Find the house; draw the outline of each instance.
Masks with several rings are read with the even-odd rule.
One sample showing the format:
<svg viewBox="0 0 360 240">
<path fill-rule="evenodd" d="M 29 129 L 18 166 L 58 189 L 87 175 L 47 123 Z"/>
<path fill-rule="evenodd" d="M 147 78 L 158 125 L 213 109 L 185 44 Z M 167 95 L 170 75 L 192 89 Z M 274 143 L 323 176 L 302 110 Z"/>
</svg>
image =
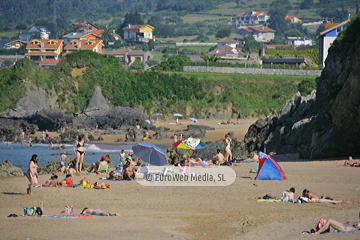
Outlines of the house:
<svg viewBox="0 0 360 240">
<path fill-rule="evenodd" d="M 225 37 L 216 41 L 217 45 L 217 48 L 221 48 L 222 46 L 227 45 L 233 48 L 236 48 L 236 46 L 239 42 L 235 40 L 228 37 Z"/>
<path fill-rule="evenodd" d="M 20 40 L 26 43 L 28 43 L 32 37 L 35 32 L 40 32 L 41 38 L 42 39 L 49 39 L 50 34 L 51 32 L 44 26 L 34 26 L 27 32 L 23 33 L 19 33 L 19 35 L 18 35 Z"/>
<path fill-rule="evenodd" d="M 102 40 L 92 39 L 81 39 L 79 40 L 73 40 L 67 44 L 64 48 L 64 55 L 70 53 L 74 51 L 83 50 L 88 50 L 101 54 L 103 54 L 102 49 L 104 45 Z"/>
<path fill-rule="evenodd" d="M 61 39 L 31 39 L 27 45 L 26 48 L 28 52 L 24 54 L 30 59 L 33 60 L 38 63 L 45 59 L 53 59 L 57 60 L 62 52 L 63 52 L 63 40 Z"/>
<path fill-rule="evenodd" d="M 319 65 L 325 66 L 325 61 L 327 57 L 328 53 L 328 50 L 340 32 L 344 30 L 346 28 L 347 24 L 350 20 L 349 18 L 341 23 L 326 23 L 325 26 L 325 30 L 318 35 L 317 37 L 319 40 Z"/>
<path fill-rule="evenodd" d="M 237 38 L 241 39 L 249 35 L 253 35 L 254 39 L 259 42 L 267 42 L 275 38 L 275 33 L 276 31 L 272 29 L 265 26 L 262 26 L 258 27 L 252 27 L 242 28 L 238 28 L 236 32 L 237 34 Z"/>
<path fill-rule="evenodd" d="M 48 68 L 54 66 L 60 62 L 62 60 L 60 59 L 45 59 L 41 61 L 38 66 L 44 68 Z"/>
<path fill-rule="evenodd" d="M 298 23 L 302 23 L 302 21 L 298 18 L 294 16 L 285 16 L 285 20 L 290 22 L 291 23 L 295 24 Z"/>
<path fill-rule="evenodd" d="M 90 33 L 94 30 L 98 30 L 102 29 L 100 28 L 94 24 L 90 22 L 86 21 L 79 23 L 73 23 L 73 27 L 78 28 L 78 30 L 83 31 L 85 33 Z"/>
<path fill-rule="evenodd" d="M 312 65 L 312 61 L 310 59 L 306 58 L 273 58 L 269 59 L 262 59 L 262 64 L 267 65 L 271 65 L 275 64 L 280 65 L 287 65 L 294 66 L 303 67 L 307 65 L 309 66 Z"/>
<path fill-rule="evenodd" d="M 64 39 L 64 45 L 66 45 L 70 42 L 74 40 L 80 40 L 87 39 L 85 40 L 92 39 L 100 39 L 100 36 L 97 35 L 93 33 L 84 33 L 76 32 L 72 32 L 66 35 L 62 36 L 62 39 Z"/>
<path fill-rule="evenodd" d="M 312 40 L 306 37 L 286 37 L 285 41 L 285 45 L 294 45 L 295 47 L 299 46 L 304 45 L 312 46 Z"/>
<path fill-rule="evenodd" d="M 128 26 L 123 28 L 122 30 L 124 31 L 124 40 L 127 41 L 136 41 L 147 42 L 152 39 L 153 39 L 153 29 L 155 28 L 149 25 L 133 25 L 129 24 Z"/>
<path fill-rule="evenodd" d="M 248 55 L 250 54 L 242 52 L 241 49 L 235 47 L 235 48 L 228 45 L 223 45 L 222 47 L 214 49 L 214 50 L 207 53 L 204 55 L 210 56 L 214 55 L 219 57 L 222 58 L 248 58 Z"/>
<path fill-rule="evenodd" d="M 234 19 L 235 25 L 244 24 L 263 24 L 271 17 L 267 14 L 262 12 L 248 11 L 243 12 L 245 13 L 239 13 L 241 14 L 237 15 L 236 19 Z"/>
<path fill-rule="evenodd" d="M 0 40 L 0 49 L 19 49 L 21 46 L 25 46 L 26 44 L 26 43 L 20 40 L 14 40 L 8 39 L 10 40 Z"/>
<path fill-rule="evenodd" d="M 112 51 L 104 52 L 104 54 L 113 56 L 119 59 L 119 60 L 122 64 L 127 65 L 135 61 L 135 60 L 139 60 L 143 62 L 153 59 L 153 55 L 148 51 L 135 50 L 127 49 L 118 49 Z"/>
</svg>

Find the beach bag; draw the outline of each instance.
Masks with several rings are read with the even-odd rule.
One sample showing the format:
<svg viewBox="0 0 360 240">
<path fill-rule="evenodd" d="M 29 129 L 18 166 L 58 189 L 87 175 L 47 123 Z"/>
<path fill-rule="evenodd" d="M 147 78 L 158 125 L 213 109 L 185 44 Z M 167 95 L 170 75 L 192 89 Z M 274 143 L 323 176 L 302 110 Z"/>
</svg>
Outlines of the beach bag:
<svg viewBox="0 0 360 240">
<path fill-rule="evenodd" d="M 65 213 L 69 214 L 73 213 L 73 206 L 66 205 L 65 208 Z"/>
<path fill-rule="evenodd" d="M 24 207 L 24 215 L 27 216 L 31 216 L 36 215 L 36 211 L 37 209 L 36 207 L 28 208 Z"/>
<path fill-rule="evenodd" d="M 319 231 L 326 223 L 327 221 L 327 219 L 320 219 L 319 221 L 315 226 L 315 232 Z M 329 229 L 326 231 L 324 232 L 327 232 L 329 231 Z"/>
</svg>

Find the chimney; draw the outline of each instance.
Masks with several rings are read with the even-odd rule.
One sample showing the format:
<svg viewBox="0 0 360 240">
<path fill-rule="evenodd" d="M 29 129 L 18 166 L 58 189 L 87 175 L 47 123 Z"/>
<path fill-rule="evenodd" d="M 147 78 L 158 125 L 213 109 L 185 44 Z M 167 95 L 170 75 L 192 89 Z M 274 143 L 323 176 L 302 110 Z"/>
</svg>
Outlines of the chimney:
<svg viewBox="0 0 360 240">
<path fill-rule="evenodd" d="M 131 28 L 131 24 L 129 24 L 128 26 L 129 30 Z"/>
<path fill-rule="evenodd" d="M 41 41 L 40 44 L 40 49 L 41 47 L 40 52 L 44 52 L 44 41 Z"/>
<path fill-rule="evenodd" d="M 261 29 L 264 30 L 264 26 L 262 26 Z"/>
<path fill-rule="evenodd" d="M 81 42 L 80 41 L 76 42 L 79 43 L 77 45 L 77 49 L 80 50 L 81 48 Z"/>
</svg>

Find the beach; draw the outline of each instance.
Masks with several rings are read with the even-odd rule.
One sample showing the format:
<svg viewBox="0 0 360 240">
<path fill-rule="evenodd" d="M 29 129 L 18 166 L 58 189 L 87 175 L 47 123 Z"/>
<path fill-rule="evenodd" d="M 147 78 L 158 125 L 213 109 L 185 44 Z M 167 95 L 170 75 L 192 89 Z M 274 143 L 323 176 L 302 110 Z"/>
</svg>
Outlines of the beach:
<svg viewBox="0 0 360 240">
<path fill-rule="evenodd" d="M 359 178 L 359 168 L 337 166 L 344 163 L 345 159 L 330 159 L 315 161 L 299 159 L 298 154 L 273 155 L 286 174 L 287 180 L 252 180 L 257 175 L 248 171 L 252 168 L 257 167 L 257 163 L 248 163 L 232 167 L 236 173 L 235 183 L 225 187 L 145 187 L 134 181 L 113 181 L 99 180 L 103 175 L 85 174 L 74 176 L 74 183 L 78 183 L 84 176 L 92 182 L 101 181 L 111 185 L 109 189 L 85 189 L 81 186 L 74 188 L 35 188 L 32 195 L 26 194 L 27 181 L 26 176 L 1 178 L 0 185 L 1 198 L 0 215 L 1 239 L 262 239 L 360 239 L 360 233 L 332 233 L 321 235 L 302 234 L 302 231 L 309 231 L 322 218 L 332 218 L 341 222 L 352 221 L 359 221 L 359 195 L 360 191 Z M 42 199 L 45 214 L 60 214 L 66 205 L 72 205 L 77 213 L 85 207 L 120 213 L 119 217 L 48 218 L 30 217 L 6 217 L 10 214 L 23 215 L 23 207 L 39 206 Z M 267 194 L 279 198 L 283 192 L 291 187 L 296 188 L 295 197 L 300 196 L 302 190 L 306 188 L 320 195 L 329 196 L 335 199 L 346 199 L 352 203 L 329 204 L 325 203 L 309 203 L 297 204 L 278 202 L 258 202 L 258 198 Z M 227 132 L 232 131 L 236 139 L 243 139 L 248 127 L 257 119 L 241 119 L 241 125 L 218 125 L 223 120 L 199 120 L 196 124 L 207 125 L 216 129 L 208 132 L 202 141 L 212 141 L 222 139 Z M 160 121 L 157 125 L 171 129 L 169 135 L 186 128 L 190 121 L 179 119 L 186 124 L 166 124 Z M 101 135 L 104 139 L 103 144 L 115 144 L 115 139 L 125 137 L 117 135 Z M 172 139 L 156 140 L 150 139 L 145 142 L 170 145 Z M 38 180 L 42 183 L 49 179 L 50 175 L 40 175 Z M 64 174 L 59 174 L 60 181 L 64 178 Z M 98 133 L 93 133 L 96 139 Z"/>
</svg>

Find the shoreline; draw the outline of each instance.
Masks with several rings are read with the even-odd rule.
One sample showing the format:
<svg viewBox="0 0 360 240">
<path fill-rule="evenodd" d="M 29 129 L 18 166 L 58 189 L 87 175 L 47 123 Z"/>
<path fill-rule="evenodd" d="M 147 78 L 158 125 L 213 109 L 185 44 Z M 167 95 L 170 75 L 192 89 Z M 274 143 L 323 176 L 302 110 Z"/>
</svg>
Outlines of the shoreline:
<svg viewBox="0 0 360 240">
<path fill-rule="evenodd" d="M 81 186 L 74 188 L 34 188 L 32 196 L 25 194 L 28 182 L 26 176 L 0 178 L 0 190 L 2 201 L 0 208 L 0 215 L 2 238 L 7 239 L 116 239 L 120 238 L 129 239 L 249 239 L 265 238 L 271 240 L 296 238 L 313 239 L 315 235 L 302 235 L 301 232 L 311 230 L 320 218 L 331 218 L 344 222 L 357 220 L 360 202 L 359 174 L 360 168 L 340 167 L 346 159 L 330 159 L 314 160 L 300 159 L 298 154 L 271 155 L 279 163 L 288 180 L 252 180 L 257 174 L 248 172 L 253 168 L 258 167 L 258 163 L 247 163 L 232 167 L 236 174 L 236 180 L 231 185 L 224 187 L 152 187 L 144 186 L 135 181 L 108 181 L 100 179 L 104 175 L 86 174 L 75 175 L 73 179 L 75 184 L 85 177 L 92 183 L 98 181 L 111 185 L 109 189 L 85 189 Z M 75 212 L 79 212 L 85 207 L 120 213 L 121 217 L 93 217 L 72 219 L 27 217 L 10 218 L 6 216 L 14 213 L 20 216 L 23 212 L 23 207 L 39 206 L 40 199 L 44 200 L 44 210 L 46 214 L 60 214 L 66 205 L 74 206 Z M 295 197 L 297 198 L 305 187 L 318 194 L 351 201 L 351 203 L 332 204 L 308 203 L 304 204 L 257 202 L 257 198 L 267 194 L 279 198 L 283 192 L 291 187 L 296 189 Z M 220 140 L 228 131 L 233 131 L 236 138 L 242 139 L 251 123 L 250 120 L 242 125 L 217 125 L 218 120 L 200 122 L 198 124 L 212 126 L 216 129 L 208 132 L 202 141 Z M 328 233 L 325 238 L 332 240 L 350 240 L 359 238 L 359 233 L 348 233 L 344 234 Z M 93 142 L 89 144 L 112 145 L 131 145 L 136 143 L 118 143 L 112 142 L 118 135 L 101 135 L 105 141 Z M 158 141 L 153 139 L 154 144 L 173 144 L 172 138 Z M 172 132 L 186 128 L 186 124 L 178 126 L 169 123 Z M 49 179 L 50 174 L 39 175 L 39 182 L 43 183 Z M 60 180 L 65 179 L 65 174 L 58 174 Z M 41 225 L 42 231 L 33 231 Z"/>
</svg>

